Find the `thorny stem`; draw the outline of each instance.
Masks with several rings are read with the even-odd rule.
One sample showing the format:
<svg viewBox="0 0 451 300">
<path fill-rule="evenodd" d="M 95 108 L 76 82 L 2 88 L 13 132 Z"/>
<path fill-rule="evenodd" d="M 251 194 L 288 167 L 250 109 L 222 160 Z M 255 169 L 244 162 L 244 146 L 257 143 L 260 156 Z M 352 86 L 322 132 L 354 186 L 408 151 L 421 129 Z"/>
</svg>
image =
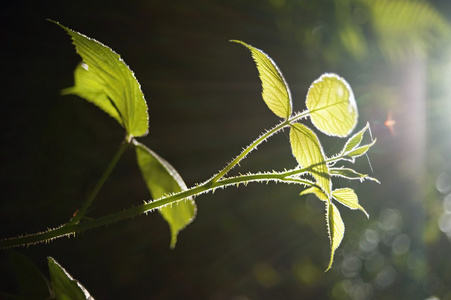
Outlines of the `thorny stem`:
<svg viewBox="0 0 451 300">
<path fill-rule="evenodd" d="M 6 239 L 0 241 L 0 248 L 7 248 L 24 245 L 29 245 L 48 241 L 60 237 L 74 235 L 79 232 L 90 229 L 106 225 L 134 217 L 176 202 L 189 197 L 194 197 L 198 195 L 212 191 L 218 188 L 222 188 L 233 185 L 246 184 L 250 182 L 272 181 L 277 182 L 301 184 L 309 186 L 315 185 L 314 183 L 304 179 L 298 178 L 290 178 L 290 176 L 296 175 L 306 171 L 303 169 L 296 169 L 279 173 L 275 172 L 271 173 L 252 174 L 242 175 L 236 177 L 222 178 L 253 150 L 264 141 L 276 133 L 300 119 L 307 117 L 310 112 L 304 111 L 282 122 L 270 130 L 263 134 L 246 148 L 231 162 L 221 171 L 209 180 L 203 183 L 184 191 L 167 196 L 151 202 L 147 202 L 142 205 L 130 208 L 126 210 L 92 220 L 81 222 L 80 221 L 86 214 L 90 206 L 103 185 L 111 173 L 120 158 L 130 144 L 128 140 L 123 143 L 91 193 L 81 207 L 75 216 L 67 223 L 56 228 L 44 232 Z"/>
<path fill-rule="evenodd" d="M 79 232 L 114 223 L 126 219 L 132 218 L 151 211 L 176 202 L 186 198 L 195 196 L 212 191 L 218 188 L 222 188 L 233 185 L 246 184 L 250 182 L 266 182 L 271 181 L 276 182 L 302 184 L 308 186 L 316 185 L 308 180 L 297 178 L 286 178 L 290 171 L 285 171 L 287 172 L 254 174 L 241 175 L 237 177 L 221 179 L 214 183 L 206 182 L 190 189 L 161 198 L 152 202 L 147 202 L 139 206 L 133 207 L 123 211 L 88 221 L 77 223 L 68 223 L 59 227 L 44 232 L 22 236 L 14 238 L 6 239 L 0 241 L 0 248 L 7 248 L 26 245 L 30 245 L 38 243 L 47 242 L 60 237 L 74 235 Z"/>
<path fill-rule="evenodd" d="M 297 114 L 290 118 L 285 120 L 270 130 L 263 134 L 253 142 L 246 148 L 231 162 L 221 171 L 207 182 L 210 184 L 212 184 L 216 182 L 224 176 L 242 160 L 253 150 L 260 144 L 270 137 L 284 128 L 291 125 L 294 122 L 309 115 L 309 110 Z"/>
</svg>

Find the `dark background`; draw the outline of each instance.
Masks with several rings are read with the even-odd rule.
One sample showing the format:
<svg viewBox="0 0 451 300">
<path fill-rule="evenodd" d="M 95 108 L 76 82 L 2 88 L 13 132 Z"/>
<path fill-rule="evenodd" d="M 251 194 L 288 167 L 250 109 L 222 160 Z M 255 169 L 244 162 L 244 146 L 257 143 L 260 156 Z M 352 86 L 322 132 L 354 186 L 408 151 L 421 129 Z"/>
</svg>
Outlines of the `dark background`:
<svg viewBox="0 0 451 300">
<path fill-rule="evenodd" d="M 125 133 L 117 122 L 89 103 L 74 96 L 60 96 L 60 90 L 73 85 L 73 70 L 80 60 L 64 30 L 45 19 L 51 19 L 100 41 L 118 52 L 134 72 L 141 85 L 149 106 L 150 124 L 149 136 L 138 139 L 170 162 L 181 174 L 188 186 L 204 181 L 224 166 L 262 132 L 279 122 L 260 98 L 261 88 L 256 69 L 248 51 L 228 40 L 237 38 L 263 50 L 275 60 L 291 88 L 295 110 L 302 111 L 308 86 L 324 72 L 336 72 L 352 85 L 360 111 L 359 128 L 370 121 L 373 137 L 379 139 L 369 153 L 373 174 L 365 156 L 356 163 L 356 169 L 379 179 L 382 185 L 335 180 L 335 187 L 354 187 L 369 216 L 340 207 L 346 227 L 346 233 L 331 270 L 325 274 L 329 252 L 323 204 L 312 196 L 299 197 L 300 187 L 271 184 L 251 184 L 246 187 L 230 188 L 196 198 L 198 213 L 195 221 L 180 233 L 176 249 L 169 250 L 169 228 L 162 218 L 156 213 L 81 233 L 76 236 L 17 250 L 26 255 L 47 275 L 46 256 L 52 256 L 86 287 L 96 299 L 422 299 L 435 296 L 441 299 L 451 299 L 451 262 L 449 258 L 451 229 L 451 138 L 449 74 L 451 70 L 449 40 L 446 29 L 430 40 L 428 31 L 416 39 L 427 50 L 425 55 L 412 54 L 407 43 L 401 38 L 389 47 L 403 49 L 395 58 L 383 53 L 382 38 L 360 0 L 348 1 L 351 19 L 339 17 L 340 1 L 238 1 L 6 1 L 0 10 L 1 88 L 1 135 L 0 238 L 39 231 L 67 222 L 91 190 L 123 140 Z M 129 151 L 121 160 L 94 203 L 90 216 L 95 217 L 124 209 L 150 198 L 135 162 L 134 151 Z M 279 170 L 296 166 L 288 144 L 287 131 L 266 142 L 233 172 Z M 368 50 L 366 57 L 356 55 L 340 35 L 340 29 L 350 20 L 362 29 Z M 0 289 L 13 294 L 17 289 L 6 254 L 3 250 L 0 254 Z M 450 2 L 437 0 L 426 2 L 433 11 L 449 21 Z M 344 141 L 319 135 L 329 156 L 340 150 Z M 384 124 L 390 113 L 396 122 L 394 135 Z M 409 18 L 421 20 L 421 14 Z"/>
</svg>

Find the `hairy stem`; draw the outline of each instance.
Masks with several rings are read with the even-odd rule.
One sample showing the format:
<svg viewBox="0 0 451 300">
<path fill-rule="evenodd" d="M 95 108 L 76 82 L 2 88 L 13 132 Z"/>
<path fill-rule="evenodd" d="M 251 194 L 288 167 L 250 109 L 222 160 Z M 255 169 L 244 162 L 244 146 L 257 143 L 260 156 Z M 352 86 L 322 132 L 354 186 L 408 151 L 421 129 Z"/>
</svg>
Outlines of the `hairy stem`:
<svg viewBox="0 0 451 300">
<path fill-rule="evenodd" d="M 198 195 L 212 191 L 216 189 L 233 185 L 246 184 L 250 182 L 266 182 L 271 181 L 278 182 L 299 184 L 311 186 L 316 184 L 312 182 L 299 178 L 290 178 L 290 176 L 299 174 L 306 171 L 306 169 L 297 169 L 278 173 L 276 172 L 269 173 L 241 175 L 236 177 L 224 178 L 223 177 L 261 143 L 284 128 L 299 120 L 308 116 L 310 111 L 304 111 L 282 122 L 270 130 L 263 134 L 253 142 L 238 156 L 216 175 L 209 180 L 190 189 L 181 192 L 166 196 L 160 199 L 135 207 L 130 208 L 126 210 L 92 220 L 81 222 L 80 221 L 86 214 L 94 199 L 109 176 L 120 158 L 130 144 L 128 140 L 123 143 L 92 191 L 77 213 L 68 223 L 61 226 L 44 232 L 6 239 L 0 241 L 0 248 L 5 248 L 46 242 L 59 237 L 74 235 L 79 232 L 90 229 L 114 223 L 122 220 L 131 218 L 176 202 L 189 197 L 194 197 Z"/>
<path fill-rule="evenodd" d="M 286 178 L 290 171 L 280 172 L 241 175 L 233 178 L 225 178 L 213 183 L 206 182 L 187 190 L 161 198 L 152 202 L 145 203 L 139 206 L 133 207 L 123 211 L 99 218 L 93 220 L 76 223 L 68 223 L 59 227 L 43 232 L 34 234 L 26 235 L 14 238 L 6 239 L 0 241 L 0 248 L 7 248 L 19 246 L 30 245 L 38 243 L 47 242 L 60 237 L 74 235 L 79 232 L 114 223 L 126 219 L 132 218 L 151 211 L 187 198 L 195 196 L 212 191 L 216 189 L 234 185 L 245 184 L 252 182 L 265 182 L 272 181 L 276 182 L 300 184 L 307 186 L 311 186 L 315 184 L 305 179 Z"/>
<path fill-rule="evenodd" d="M 246 148 L 232 161 L 222 170 L 216 175 L 207 182 L 210 184 L 215 183 L 224 176 L 242 160 L 252 151 L 259 145 L 267 139 L 273 135 L 280 131 L 294 122 L 300 119 L 307 117 L 311 113 L 308 111 L 303 111 L 277 125 L 263 134 L 253 142 Z"/>
</svg>

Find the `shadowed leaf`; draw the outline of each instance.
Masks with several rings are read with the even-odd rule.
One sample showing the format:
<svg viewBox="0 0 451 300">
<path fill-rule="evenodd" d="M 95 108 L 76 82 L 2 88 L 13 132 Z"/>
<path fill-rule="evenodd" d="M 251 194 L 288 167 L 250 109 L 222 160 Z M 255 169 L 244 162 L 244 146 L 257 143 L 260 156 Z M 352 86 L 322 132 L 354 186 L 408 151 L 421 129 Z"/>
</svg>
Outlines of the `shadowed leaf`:
<svg viewBox="0 0 451 300">
<path fill-rule="evenodd" d="M 137 161 L 147 186 L 151 194 L 153 199 L 157 199 L 165 195 L 182 191 L 187 189 L 186 185 L 176 170 L 166 161 L 151 150 L 138 142 L 134 141 L 136 147 Z M 160 213 L 169 224 L 171 232 L 171 248 L 175 248 L 178 232 L 186 227 L 194 219 L 196 212 L 196 205 L 192 198 L 187 198 L 176 203 L 159 209 Z"/>
<path fill-rule="evenodd" d="M 60 265 L 52 257 L 48 257 L 48 263 L 50 274 L 52 284 L 54 293 L 57 300 L 95 300 L 89 293 L 76 279 L 72 278 L 70 274 Z"/>
<path fill-rule="evenodd" d="M 35 299 L 40 300 L 49 299 L 50 296 L 50 292 L 47 280 L 34 263 L 24 255 L 14 251 L 8 251 L 8 256 L 10 263 L 11 261 L 12 268 L 16 282 L 19 288 L 20 296 L 17 296 L 18 299 Z M 5 295 L 0 295 L 2 297 Z"/>
</svg>

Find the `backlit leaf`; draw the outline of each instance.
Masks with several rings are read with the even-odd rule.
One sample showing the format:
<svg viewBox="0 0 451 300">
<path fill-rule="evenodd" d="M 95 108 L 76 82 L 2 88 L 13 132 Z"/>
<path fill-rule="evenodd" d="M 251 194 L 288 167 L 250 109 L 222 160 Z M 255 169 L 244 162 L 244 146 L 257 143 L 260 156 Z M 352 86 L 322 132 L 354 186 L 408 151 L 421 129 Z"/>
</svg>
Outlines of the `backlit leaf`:
<svg viewBox="0 0 451 300">
<path fill-rule="evenodd" d="M 146 135 L 148 131 L 148 121 L 147 106 L 140 86 L 133 73 L 118 54 L 108 47 L 97 41 L 61 25 L 55 22 L 60 26 L 71 36 L 77 52 L 82 57 L 84 72 L 77 66 L 76 73 L 76 79 L 75 86 L 71 89 L 64 90 L 64 93 L 72 93 L 84 98 L 86 95 L 88 100 L 95 104 L 119 121 L 125 128 L 129 137 Z M 105 104 L 108 99 L 112 104 Z M 113 107 L 117 110 L 115 114 Z"/>
<path fill-rule="evenodd" d="M 300 193 L 300 196 L 309 194 L 313 194 L 319 199 L 323 201 L 328 201 L 328 197 L 326 196 L 322 190 L 315 186 L 313 186 L 304 190 Z"/>
<path fill-rule="evenodd" d="M 73 87 L 64 89 L 60 92 L 64 95 L 73 94 L 85 99 L 92 103 L 96 105 L 107 113 L 116 120 L 123 126 L 123 121 L 116 108 L 110 100 L 107 95 L 103 90 L 103 83 L 99 79 L 94 72 L 88 72 L 88 66 L 84 63 L 80 63 L 76 68 L 74 72 L 74 76 L 75 84 Z"/>
<path fill-rule="evenodd" d="M 186 185 L 178 173 L 168 162 L 143 145 L 135 141 L 133 142 L 136 147 L 137 161 L 147 186 L 151 194 L 153 199 L 157 199 L 165 195 L 182 191 L 187 189 Z M 169 224 L 171 232 L 171 248 L 175 247 L 177 240 L 177 236 L 180 230 L 184 229 L 187 225 L 193 221 L 196 213 L 196 205 L 192 198 L 187 198 L 176 203 L 159 209 L 160 213 Z"/>
<path fill-rule="evenodd" d="M 349 156 L 355 158 L 364 155 L 368 151 L 370 147 L 374 145 L 377 139 L 374 140 L 374 141 L 369 144 L 359 147 L 354 149 L 348 153 L 345 153 L 346 156 Z"/>
<path fill-rule="evenodd" d="M 364 133 L 368 130 L 369 126 L 369 123 L 367 123 L 365 127 L 361 130 L 355 134 L 350 138 L 349 138 L 344 147 L 342 151 L 342 153 L 345 153 L 350 151 L 356 147 L 360 144 L 363 138 Z"/>
<path fill-rule="evenodd" d="M 313 123 L 319 130 L 328 135 L 343 137 L 347 136 L 353 130 L 357 123 L 358 113 L 356 104 L 352 90 L 348 83 L 342 78 L 335 74 L 325 73 L 311 85 L 309 89 L 306 101 L 307 108 L 310 112 L 310 116 Z"/>
<path fill-rule="evenodd" d="M 341 189 L 337 189 L 332 192 L 332 197 L 342 204 L 353 210 L 359 209 L 360 210 L 369 218 L 369 216 L 367 212 L 359 205 L 358 198 L 353 189 L 349 188 L 343 188 Z"/>
<path fill-rule="evenodd" d="M 329 237 L 331 244 L 330 262 L 326 270 L 327 272 L 331 267 L 333 262 L 334 256 L 336 250 L 339 246 L 344 236 L 345 226 L 338 209 L 332 202 L 328 202 L 326 205 L 327 221 L 327 225 L 328 229 Z"/>
<path fill-rule="evenodd" d="M 299 164 L 303 168 L 308 168 L 307 171 L 311 173 L 316 180 L 316 184 L 321 188 L 328 197 L 330 196 L 331 185 L 330 176 L 323 152 L 323 150 L 315 133 L 303 124 L 296 123 L 291 126 L 290 135 L 290 141 L 293 154 Z"/>
<path fill-rule="evenodd" d="M 89 293 L 76 279 L 72 278 L 70 274 L 60 265 L 52 257 L 48 257 L 48 263 L 52 285 L 55 296 L 57 300 L 95 300 Z"/>
<path fill-rule="evenodd" d="M 272 111 L 278 116 L 285 119 L 291 116 L 292 110 L 292 103 L 290 91 L 286 82 L 281 72 L 273 60 L 269 56 L 259 49 L 256 48 L 241 41 L 233 40 L 232 41 L 243 45 L 249 49 L 256 64 L 262 84 L 262 95 L 263 99 L 271 111 Z"/>
</svg>

